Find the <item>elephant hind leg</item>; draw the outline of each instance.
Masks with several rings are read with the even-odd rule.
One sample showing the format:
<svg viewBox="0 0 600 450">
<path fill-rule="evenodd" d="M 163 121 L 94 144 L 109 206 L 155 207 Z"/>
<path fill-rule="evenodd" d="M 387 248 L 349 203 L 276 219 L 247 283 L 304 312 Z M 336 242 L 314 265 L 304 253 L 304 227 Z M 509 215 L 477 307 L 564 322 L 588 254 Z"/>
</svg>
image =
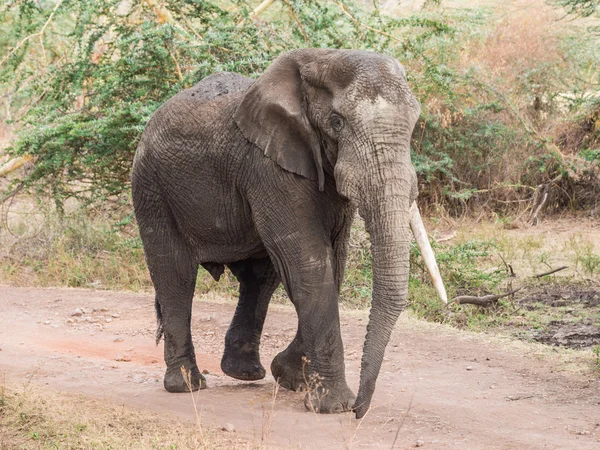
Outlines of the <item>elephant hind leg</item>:
<svg viewBox="0 0 600 450">
<path fill-rule="evenodd" d="M 225 374 L 237 379 L 246 380 L 258 380 L 264 378 L 266 372 L 260 361 L 259 348 L 262 330 L 268 307 L 272 294 L 280 283 L 280 279 L 269 258 L 252 259 L 248 259 L 228 264 L 228 266 L 240 283 L 238 304 L 233 318 L 225 337 L 225 349 L 221 363 L 221 368 Z"/>
<path fill-rule="evenodd" d="M 191 323 L 192 303 L 198 268 L 190 250 L 180 233 L 170 210 L 160 195 L 149 193 L 145 190 L 136 190 L 134 200 L 136 214 L 148 266 L 156 293 L 155 304 L 158 325 L 156 337 L 158 342 L 164 334 L 164 357 L 167 368 L 164 380 L 164 388 L 170 392 L 183 392 L 205 388 L 206 383 L 197 366 L 191 332 Z M 182 374 L 182 366 L 189 375 L 188 381 Z"/>
</svg>

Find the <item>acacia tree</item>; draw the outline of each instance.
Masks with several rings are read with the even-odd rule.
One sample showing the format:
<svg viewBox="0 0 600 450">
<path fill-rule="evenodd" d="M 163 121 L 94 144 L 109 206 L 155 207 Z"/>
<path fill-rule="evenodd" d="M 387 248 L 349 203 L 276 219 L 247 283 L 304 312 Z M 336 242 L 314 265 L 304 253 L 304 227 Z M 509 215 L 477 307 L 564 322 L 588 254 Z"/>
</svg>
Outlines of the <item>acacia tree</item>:
<svg viewBox="0 0 600 450">
<path fill-rule="evenodd" d="M 259 75 L 280 52 L 300 47 L 363 48 L 421 60 L 424 65 L 430 64 L 425 57 L 415 57 L 431 37 L 452 32 L 443 22 L 424 18 L 393 19 L 382 16 L 377 8 L 367 11 L 347 2 L 322 2 L 315 0 L 283 0 L 274 3 L 260 15 L 243 0 L 234 0 L 227 8 L 208 0 L 103 0 L 22 0 L 7 3 L 0 11 L 0 22 L 5 33 L 0 36 L 0 85 L 7 99 L 6 116 L 18 125 L 18 137 L 9 151 L 14 155 L 30 155 L 34 160 L 33 170 L 23 182 L 51 194 L 59 204 L 65 198 L 76 195 L 92 202 L 127 189 L 131 161 L 141 132 L 154 110 L 169 97 L 216 71 L 232 71 L 251 76 Z"/>
</svg>

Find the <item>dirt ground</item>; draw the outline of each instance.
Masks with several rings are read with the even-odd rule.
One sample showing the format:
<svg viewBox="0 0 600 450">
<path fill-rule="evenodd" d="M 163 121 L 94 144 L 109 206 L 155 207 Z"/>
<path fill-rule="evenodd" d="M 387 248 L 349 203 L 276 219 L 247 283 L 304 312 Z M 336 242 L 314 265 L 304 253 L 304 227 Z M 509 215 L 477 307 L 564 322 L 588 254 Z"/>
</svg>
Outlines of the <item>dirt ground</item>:
<svg viewBox="0 0 600 450">
<path fill-rule="evenodd" d="M 600 447 L 600 378 L 566 369 L 560 358 L 546 357 L 541 345 L 511 344 L 489 336 L 470 334 L 402 317 L 392 337 L 381 372 L 371 411 L 361 422 L 348 415 L 315 415 L 304 410 L 303 394 L 281 390 L 274 396 L 274 382 L 271 376 L 260 382 L 241 382 L 222 375 L 219 366 L 224 336 L 235 305 L 215 299 L 202 298 L 194 304 L 193 330 L 200 369 L 206 371 L 209 388 L 196 394 L 195 399 L 202 424 L 220 427 L 232 424 L 236 434 L 259 446 L 274 448 L 393 448 L 403 448 L 454 449 L 596 449 Z M 154 346 L 155 325 L 152 295 L 76 289 L 47 289 L 0 286 L 0 374 L 11 381 L 26 380 L 58 390 L 78 393 L 178 416 L 183 420 L 196 421 L 191 394 L 168 394 L 162 387 L 163 370 L 162 345 Z M 268 368 L 272 357 L 287 345 L 295 333 L 296 319 L 293 309 L 275 304 L 269 311 L 262 343 L 263 364 Z M 367 317 L 366 312 L 344 312 L 341 317 L 349 383 L 355 390 L 358 384 L 360 358 Z"/>
</svg>

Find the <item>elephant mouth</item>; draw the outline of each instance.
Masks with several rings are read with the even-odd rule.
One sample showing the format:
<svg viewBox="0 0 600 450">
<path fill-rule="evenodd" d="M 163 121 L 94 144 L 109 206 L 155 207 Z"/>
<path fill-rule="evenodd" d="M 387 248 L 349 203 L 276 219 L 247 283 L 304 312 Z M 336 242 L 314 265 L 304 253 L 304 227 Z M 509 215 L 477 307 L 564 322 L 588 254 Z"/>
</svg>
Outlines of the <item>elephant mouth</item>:
<svg viewBox="0 0 600 450">
<path fill-rule="evenodd" d="M 410 209 L 410 226 L 420 252 L 424 260 L 427 270 L 431 277 L 435 291 L 443 302 L 447 304 L 448 302 L 446 290 L 437 264 L 433 250 L 429 242 L 427 234 L 418 208 L 416 202 L 413 202 Z"/>
</svg>

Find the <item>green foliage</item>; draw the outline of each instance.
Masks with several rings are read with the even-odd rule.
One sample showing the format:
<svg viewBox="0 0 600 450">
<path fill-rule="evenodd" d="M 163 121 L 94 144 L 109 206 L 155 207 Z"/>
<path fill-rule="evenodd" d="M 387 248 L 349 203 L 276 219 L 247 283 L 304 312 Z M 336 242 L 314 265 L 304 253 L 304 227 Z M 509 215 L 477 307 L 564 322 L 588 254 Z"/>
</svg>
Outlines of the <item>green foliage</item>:
<svg viewBox="0 0 600 450">
<path fill-rule="evenodd" d="M 495 241 L 479 240 L 469 240 L 452 246 L 440 246 L 432 242 L 436 255 L 441 275 L 450 298 L 460 295 L 484 295 L 497 291 L 499 286 L 507 277 L 506 271 L 497 268 L 485 269 L 481 268 L 488 266 L 494 251 L 499 250 L 499 245 Z M 412 245 L 411 254 L 411 275 L 409 285 L 409 308 L 418 317 L 429 321 L 443 323 L 448 322 L 456 326 L 479 330 L 487 328 L 495 323 L 504 313 L 505 302 L 501 301 L 492 315 L 488 310 L 467 305 L 451 304 L 447 306 L 440 301 L 432 286 L 416 245 Z"/>
<path fill-rule="evenodd" d="M 447 248 L 437 248 L 436 255 L 442 277 L 456 295 L 461 295 L 467 293 L 471 295 L 476 295 L 476 293 L 491 292 L 506 278 L 506 272 L 500 269 L 486 270 L 481 269 L 482 264 L 491 257 L 494 250 L 498 250 L 498 246 L 494 241 L 470 240 Z M 416 267 L 422 264 L 413 258 L 412 263 Z M 417 253 L 416 246 L 412 248 Z"/>
<path fill-rule="evenodd" d="M 581 17 L 588 17 L 600 14 L 600 0 L 554 0 L 553 2 L 555 5 L 563 7 L 569 13 Z"/>
<path fill-rule="evenodd" d="M 592 205 L 597 192 L 587 188 L 596 177 L 596 153 L 600 144 L 598 106 L 594 103 L 600 59 L 597 39 L 574 32 L 548 33 L 546 22 L 507 25 L 489 8 L 439 8 L 439 1 L 428 1 L 420 13 L 392 18 L 379 10 L 377 1 L 367 7 L 353 1 L 279 0 L 257 18 L 249 17 L 257 2 L 194 0 L 143 1 L 11 0 L 0 6 L 0 92 L 7 105 L 0 110 L 0 119 L 12 123 L 19 136 L 9 150 L 14 155 L 33 154 L 35 163 L 25 179 L 25 184 L 53 197 L 59 206 L 71 195 L 88 202 L 102 201 L 128 189 L 130 166 L 139 137 L 153 111 L 169 97 L 215 71 L 233 71 L 255 78 L 282 52 L 301 47 L 361 48 L 395 55 L 406 67 L 410 83 L 423 108 L 412 139 L 412 159 L 419 176 L 421 199 L 460 214 L 482 205 L 502 212 L 531 195 L 531 188 L 562 175 L 563 182 L 547 205 Z M 597 1 L 560 0 L 561 4 L 587 5 L 586 14 Z M 550 143 L 574 158 L 563 161 Z M 498 61 L 508 61 L 508 66 L 497 68 Z"/>
<path fill-rule="evenodd" d="M 12 91 L 11 108 L 20 128 L 19 137 L 10 150 L 15 155 L 29 154 L 35 157 L 35 168 L 26 181 L 48 193 L 60 204 L 68 197 L 75 196 L 89 201 L 102 200 L 127 188 L 131 161 L 142 130 L 155 109 L 171 96 L 216 71 L 230 71 L 252 76 L 260 74 L 276 56 L 285 51 L 301 47 L 321 47 L 370 49 L 393 54 L 403 60 L 407 57 L 417 60 L 431 38 L 442 35 L 452 36 L 452 31 L 443 21 L 425 17 L 394 19 L 383 16 L 378 9 L 368 12 L 351 3 L 342 4 L 309 0 L 289 0 L 271 7 L 278 12 L 267 11 L 268 20 L 249 19 L 250 6 L 242 0 L 237 0 L 229 7 L 203 0 L 171 0 L 153 9 L 145 2 L 126 3 L 121 0 L 44 2 L 26 0 L 5 5 L 0 14 L 0 23 L 9 24 L 9 32 L 0 37 L 0 48 L 4 49 L 0 74 L 0 82 Z M 46 22 L 50 23 L 41 38 L 28 39 L 20 47 L 16 44 L 41 29 Z M 424 64 L 433 65 L 424 57 Z M 6 54 L 8 47 L 16 50 Z"/>
<path fill-rule="evenodd" d="M 591 244 L 587 244 L 581 248 L 576 248 L 576 254 L 574 260 L 576 266 L 582 268 L 584 272 L 587 276 L 592 277 L 596 274 L 600 274 L 600 255 L 596 254 Z"/>
</svg>

